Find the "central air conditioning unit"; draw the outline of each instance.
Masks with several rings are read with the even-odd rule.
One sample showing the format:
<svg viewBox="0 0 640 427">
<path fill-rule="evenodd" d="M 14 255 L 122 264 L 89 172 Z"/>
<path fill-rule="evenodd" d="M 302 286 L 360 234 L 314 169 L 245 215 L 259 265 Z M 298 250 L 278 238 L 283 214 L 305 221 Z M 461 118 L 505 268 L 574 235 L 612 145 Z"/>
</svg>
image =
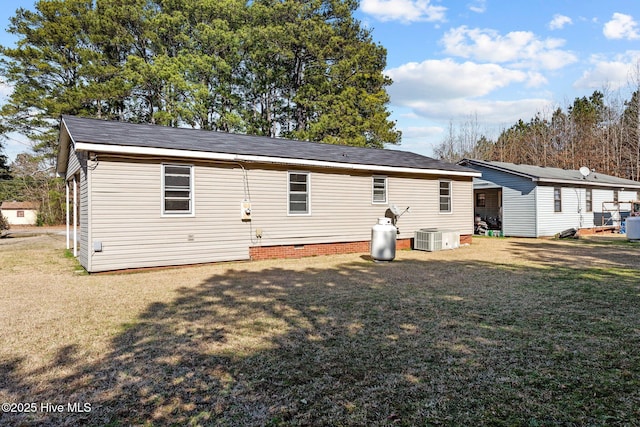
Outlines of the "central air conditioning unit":
<svg viewBox="0 0 640 427">
<path fill-rule="evenodd" d="M 460 234 L 458 231 L 450 230 L 426 229 L 421 229 L 416 231 L 414 237 L 414 250 L 435 251 L 459 248 L 460 244 Z"/>
<path fill-rule="evenodd" d="M 442 233 L 434 229 L 422 229 L 415 232 L 414 239 L 414 249 L 418 250 L 429 251 L 438 251 L 442 249 Z"/>
</svg>

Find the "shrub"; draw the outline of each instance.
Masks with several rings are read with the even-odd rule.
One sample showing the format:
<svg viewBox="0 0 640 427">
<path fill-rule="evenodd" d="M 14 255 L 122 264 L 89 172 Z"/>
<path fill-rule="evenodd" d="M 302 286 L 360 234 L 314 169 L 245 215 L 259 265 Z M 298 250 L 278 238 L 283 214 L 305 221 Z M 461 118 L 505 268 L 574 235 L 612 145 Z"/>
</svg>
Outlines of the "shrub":
<svg viewBox="0 0 640 427">
<path fill-rule="evenodd" d="M 10 225 L 8 219 L 4 216 L 0 214 L 0 232 L 1 232 L 5 230 L 9 230 L 10 229 Z"/>
</svg>

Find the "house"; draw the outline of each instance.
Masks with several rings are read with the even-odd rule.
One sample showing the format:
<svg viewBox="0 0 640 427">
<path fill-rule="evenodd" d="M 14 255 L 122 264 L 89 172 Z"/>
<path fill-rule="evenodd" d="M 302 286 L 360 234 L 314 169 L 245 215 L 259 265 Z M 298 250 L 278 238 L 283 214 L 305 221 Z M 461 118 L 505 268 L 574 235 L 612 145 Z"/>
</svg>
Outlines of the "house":
<svg viewBox="0 0 640 427">
<path fill-rule="evenodd" d="M 36 225 L 37 221 L 37 215 L 39 207 L 39 203 L 34 202 L 3 201 L 0 205 L 0 214 L 7 218 L 9 225 Z"/>
<path fill-rule="evenodd" d="M 592 171 L 585 167 L 578 170 L 571 170 L 500 162 L 465 159 L 458 164 L 474 169 L 482 173 L 482 178 L 474 178 L 474 207 L 476 214 L 501 227 L 503 234 L 507 236 L 530 237 L 552 236 L 570 228 L 586 231 L 593 231 L 599 228 L 614 228 L 619 226 L 621 220 L 631 212 L 634 202 L 640 200 L 640 182 L 615 177 Z"/>
<path fill-rule="evenodd" d="M 222 261 L 305 256 L 321 254 L 368 251 L 372 226 L 394 206 L 412 208 L 399 219 L 398 248 L 409 248 L 415 230 L 427 227 L 442 227 L 460 232 L 462 242 L 470 241 L 473 230 L 472 179 L 480 175 L 474 170 L 404 151 L 361 148 L 198 130 L 63 116 L 60 125 L 57 171 L 67 182 L 67 245 L 73 247 L 82 266 L 90 272 L 147 267 L 180 265 Z"/>
</svg>

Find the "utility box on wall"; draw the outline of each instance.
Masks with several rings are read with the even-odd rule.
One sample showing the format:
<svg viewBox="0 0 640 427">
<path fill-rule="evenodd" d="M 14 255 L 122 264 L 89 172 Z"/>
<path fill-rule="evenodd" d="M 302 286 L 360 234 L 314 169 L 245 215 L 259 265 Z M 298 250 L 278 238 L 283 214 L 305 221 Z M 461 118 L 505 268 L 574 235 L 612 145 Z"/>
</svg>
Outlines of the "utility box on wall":
<svg viewBox="0 0 640 427">
<path fill-rule="evenodd" d="M 451 230 L 441 230 L 442 236 L 442 250 L 451 249 L 455 249 L 460 247 L 460 235 L 459 231 Z"/>
</svg>

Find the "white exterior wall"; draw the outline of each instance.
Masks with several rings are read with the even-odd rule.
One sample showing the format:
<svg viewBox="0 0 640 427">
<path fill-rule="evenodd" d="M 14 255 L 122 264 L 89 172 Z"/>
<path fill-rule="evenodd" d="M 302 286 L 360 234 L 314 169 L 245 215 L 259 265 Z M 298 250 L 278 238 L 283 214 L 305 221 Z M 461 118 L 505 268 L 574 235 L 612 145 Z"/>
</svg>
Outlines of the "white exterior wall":
<svg viewBox="0 0 640 427">
<path fill-rule="evenodd" d="M 10 225 L 35 225 L 37 221 L 37 211 L 32 209 L 5 209 L 1 211 L 0 210 L 0 214 L 7 218 Z M 20 217 L 18 215 L 18 211 L 23 212 L 24 216 Z"/>
<path fill-rule="evenodd" d="M 88 169 L 90 189 L 89 212 L 89 259 L 86 267 L 90 272 L 131 268 L 248 259 L 250 246 L 258 246 L 365 241 L 371 239 L 371 228 L 384 213 L 390 204 L 372 204 L 372 174 L 350 174 L 328 169 L 310 171 L 311 215 L 289 215 L 287 198 L 288 178 L 287 169 L 246 165 L 252 212 L 252 222 L 241 221 L 240 205 L 246 195 L 242 168 L 238 165 L 170 160 L 165 163 L 194 165 L 194 216 L 162 216 L 161 160 L 121 159 L 100 155 L 96 166 Z M 434 227 L 459 230 L 461 234 L 473 234 L 473 194 L 471 178 L 452 182 L 452 213 L 439 213 L 439 194 L 438 177 L 388 176 L 388 201 L 403 209 L 410 205 L 411 212 L 403 214 L 398 223 L 402 238 L 411 238 L 416 229 Z M 102 243 L 102 252 L 94 252 L 92 244 L 97 241 Z M 255 237 L 258 227 L 262 232 L 262 239 Z"/>
<path fill-rule="evenodd" d="M 562 207 L 562 212 L 554 212 L 554 186 L 537 186 L 538 236 L 552 236 L 564 230 L 571 228 L 591 228 L 603 225 L 601 219 L 603 214 L 607 215 L 613 212 L 606 212 L 607 208 L 611 209 L 614 205 L 612 204 L 614 191 L 610 189 L 603 189 L 591 187 L 592 191 L 592 211 L 588 213 L 586 205 L 586 188 L 566 187 L 561 187 Z M 630 204 L 621 203 L 634 200 L 636 196 L 636 191 L 619 191 L 620 212 L 628 211 Z M 619 225 L 610 221 L 604 225 Z M 609 202 L 604 205 L 605 211 L 603 211 L 603 202 Z"/>
<path fill-rule="evenodd" d="M 543 186 L 541 185 L 536 188 L 537 196 L 538 228 L 538 236 L 552 236 L 564 230 L 572 228 L 580 229 L 580 213 L 578 209 L 580 205 L 584 205 L 584 190 L 571 187 L 559 187 L 561 190 L 561 212 L 554 212 L 554 186 Z"/>
</svg>

